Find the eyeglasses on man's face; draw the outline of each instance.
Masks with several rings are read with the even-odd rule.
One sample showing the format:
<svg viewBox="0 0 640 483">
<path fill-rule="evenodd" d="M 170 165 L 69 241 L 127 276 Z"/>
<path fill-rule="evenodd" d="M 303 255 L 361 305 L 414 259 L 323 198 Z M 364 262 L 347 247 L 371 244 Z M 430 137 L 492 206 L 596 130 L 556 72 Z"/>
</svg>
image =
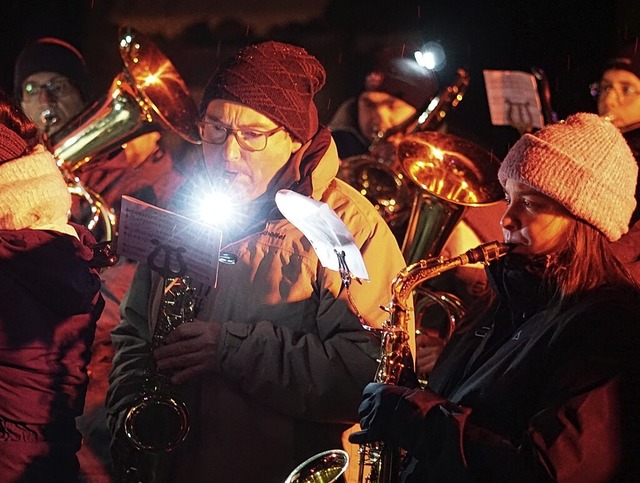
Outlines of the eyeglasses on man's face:
<svg viewBox="0 0 640 483">
<path fill-rule="evenodd" d="M 198 125 L 201 140 L 207 143 L 219 145 L 225 143 L 229 135 L 233 134 L 236 140 L 241 147 L 249 151 L 261 151 L 266 148 L 269 138 L 276 133 L 284 129 L 284 126 L 280 126 L 268 131 L 261 131 L 250 129 L 234 129 L 213 121 L 200 121 Z"/>
<path fill-rule="evenodd" d="M 628 83 L 623 82 L 619 83 L 601 82 L 593 82 L 589 87 L 591 95 L 596 99 L 602 97 L 606 97 L 609 93 L 614 92 L 620 102 L 629 102 L 639 95 L 640 95 L 640 91 L 634 86 Z"/>
<path fill-rule="evenodd" d="M 62 98 L 68 95 L 72 92 L 72 86 L 69 80 L 65 78 L 56 78 L 42 84 L 33 81 L 29 81 L 24 84 L 23 89 L 23 99 L 27 101 L 39 98 L 42 92 L 44 91 L 50 96 L 57 99 Z"/>
</svg>

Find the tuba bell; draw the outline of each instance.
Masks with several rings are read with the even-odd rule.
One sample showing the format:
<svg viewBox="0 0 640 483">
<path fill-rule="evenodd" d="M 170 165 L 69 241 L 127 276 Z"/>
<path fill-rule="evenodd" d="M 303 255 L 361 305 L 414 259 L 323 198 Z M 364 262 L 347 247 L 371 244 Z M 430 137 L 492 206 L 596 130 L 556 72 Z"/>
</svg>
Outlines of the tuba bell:
<svg viewBox="0 0 640 483">
<path fill-rule="evenodd" d="M 185 140 L 195 144 L 200 142 L 196 126 L 197 108 L 183 79 L 168 58 L 148 39 L 130 27 L 121 27 L 119 33 L 119 53 L 124 65 L 123 71 L 114 78 L 106 95 L 90 105 L 46 140 L 47 146 L 56 159 L 58 165 L 67 181 L 71 194 L 77 196 L 90 206 L 90 218 L 83 223 L 101 239 L 111 240 L 115 234 L 117 220 L 115 214 L 98 193 L 83 185 L 76 175 L 77 170 L 96 156 L 110 152 L 125 143 L 143 134 L 163 129 L 172 130 Z"/>
<path fill-rule="evenodd" d="M 407 180 L 403 167 L 397 161 L 397 142 L 390 139 L 402 139 L 401 136 L 424 131 L 435 131 L 440 127 L 449 111 L 457 106 L 462 100 L 469 84 L 469 76 L 466 70 L 459 68 L 454 81 L 435 97 L 422 109 L 401 124 L 381 133 L 377 133 L 368 153 L 347 158 L 341 161 L 338 177 L 352 186 L 369 199 L 391 229 L 400 242 L 404 235 L 416 189 L 414 184 Z"/>
</svg>

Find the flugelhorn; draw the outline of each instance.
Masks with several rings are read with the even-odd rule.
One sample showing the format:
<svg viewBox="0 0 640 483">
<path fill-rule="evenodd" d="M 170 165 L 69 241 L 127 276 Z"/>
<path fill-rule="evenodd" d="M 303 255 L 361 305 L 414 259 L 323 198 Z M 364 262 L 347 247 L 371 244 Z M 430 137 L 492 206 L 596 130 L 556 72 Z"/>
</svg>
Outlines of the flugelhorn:
<svg viewBox="0 0 640 483">
<path fill-rule="evenodd" d="M 200 142 L 196 125 L 198 114 L 197 108 L 183 79 L 168 58 L 148 39 L 130 27 L 122 27 L 119 32 L 119 52 L 124 65 L 124 70 L 114 78 L 106 95 L 93 103 L 48 138 L 46 144 L 54 156 L 69 185 L 71 193 L 80 197 L 90 205 L 92 214 L 87 226 L 95 233 L 99 225 L 102 229 L 99 238 L 109 240 L 115 235 L 117 219 L 113 211 L 97 192 L 82 184 L 75 173 L 82 166 L 97 156 L 112 151 L 123 144 L 147 132 L 168 129 L 175 132 L 186 141 L 196 144 Z"/>
</svg>

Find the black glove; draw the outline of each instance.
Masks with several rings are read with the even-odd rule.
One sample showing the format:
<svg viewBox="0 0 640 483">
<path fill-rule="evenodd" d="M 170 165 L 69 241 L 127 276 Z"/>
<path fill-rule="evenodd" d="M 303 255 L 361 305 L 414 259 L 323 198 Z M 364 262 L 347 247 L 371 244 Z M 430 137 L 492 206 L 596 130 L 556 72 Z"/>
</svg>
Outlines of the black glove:
<svg viewBox="0 0 640 483">
<path fill-rule="evenodd" d="M 390 444 L 410 450 L 420 442 L 423 434 L 423 422 L 428 411 L 439 404 L 447 401 L 430 390 L 412 389 L 401 386 L 390 385 L 379 383 L 370 383 L 365 388 L 363 394 L 363 400 L 359 407 L 360 423 L 362 430 L 349 436 L 349 441 L 356 444 L 378 441 L 384 441 Z"/>
</svg>

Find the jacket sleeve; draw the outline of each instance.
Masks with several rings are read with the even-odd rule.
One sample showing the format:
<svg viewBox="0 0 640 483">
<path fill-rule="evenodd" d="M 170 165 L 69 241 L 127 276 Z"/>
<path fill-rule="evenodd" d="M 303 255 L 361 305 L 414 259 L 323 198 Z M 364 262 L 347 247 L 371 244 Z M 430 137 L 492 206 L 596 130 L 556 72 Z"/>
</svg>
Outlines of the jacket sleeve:
<svg viewBox="0 0 640 483">
<path fill-rule="evenodd" d="M 151 273 L 147 266 L 140 264 L 136 270 L 130 288 L 123 299 L 120 306 L 121 323 L 111 331 L 111 338 L 115 351 L 111 371 L 109 377 L 109 386 L 106 399 L 107 421 L 110 430 L 113 436 L 121 428 L 126 411 L 133 405 L 143 389 L 143 383 L 145 379 L 145 372 L 151 362 L 150 342 L 151 338 L 148 320 L 148 303 L 151 286 Z"/>
<path fill-rule="evenodd" d="M 411 391 L 397 407 L 392 425 L 406 425 L 411 422 L 421 429 L 417 432 L 407 432 L 411 438 L 403 443 L 415 456 L 416 470 L 410 481 L 419 481 L 427 473 L 437 481 L 441 478 L 463 481 L 481 474 L 488 481 L 557 481 L 561 482 L 608 481 L 638 474 L 637 452 L 640 444 L 640 422 L 635 410 L 640 402 L 640 389 L 636 383 L 640 373 L 637 358 L 633 355 L 638 342 L 637 314 L 609 306 L 610 318 L 596 314 L 582 315 L 588 320 L 586 324 L 577 324 L 552 341 L 548 349 L 549 355 L 545 362 L 551 368 L 547 382 L 538 395 L 541 409 L 531 418 L 519 441 L 510 440 L 489 428 L 475 424 L 473 409 L 459 406 L 447 401 L 431 391 Z M 603 320 L 615 321 L 619 329 L 615 335 Z"/>
<path fill-rule="evenodd" d="M 340 289 L 340 274 L 317 265 L 318 282 L 314 290 L 317 295 L 317 304 L 307 315 L 307 327 L 314 328 L 302 333 L 266 320 L 255 324 L 228 322 L 224 324 L 218 352 L 218 372 L 241 391 L 278 411 L 294 417 L 318 422 L 352 423 L 357 421 L 357 409 L 364 386 L 373 379 L 380 350 L 380 340 L 371 332 L 364 329 L 355 311 L 362 315 L 365 324 L 380 327 L 387 315 L 380 307 L 389 303 L 391 280 L 404 264 L 393 236 L 385 225 L 368 229 L 367 237 L 355 235 L 369 272 L 370 282 L 352 281 L 349 290 Z"/>
</svg>

